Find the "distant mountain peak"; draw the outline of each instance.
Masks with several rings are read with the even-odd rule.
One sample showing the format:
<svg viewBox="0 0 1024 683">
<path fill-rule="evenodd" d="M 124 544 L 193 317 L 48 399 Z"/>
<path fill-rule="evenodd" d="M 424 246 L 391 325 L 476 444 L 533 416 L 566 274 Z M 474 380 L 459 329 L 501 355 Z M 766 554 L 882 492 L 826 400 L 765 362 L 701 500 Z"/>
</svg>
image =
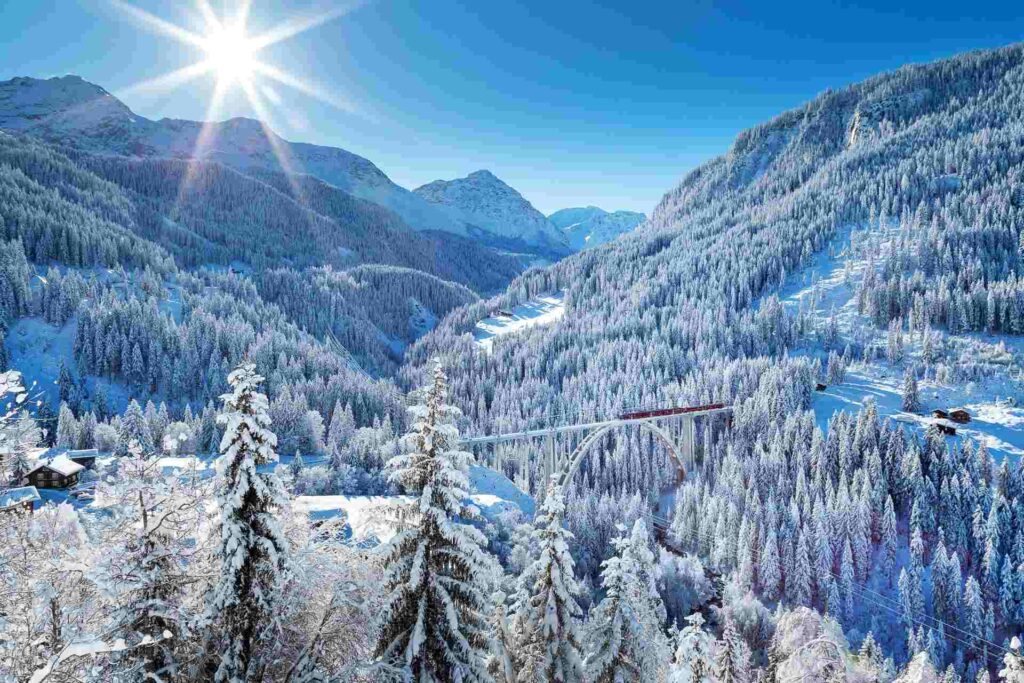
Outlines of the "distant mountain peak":
<svg viewBox="0 0 1024 683">
<path fill-rule="evenodd" d="M 549 220 L 565 234 L 574 249 L 580 250 L 597 246 L 613 240 L 625 233 L 632 231 L 646 219 L 645 214 L 629 211 L 619 211 L 609 212 L 595 206 L 589 206 L 563 209 L 550 215 Z"/>
<path fill-rule="evenodd" d="M 466 223 L 499 238 L 522 241 L 530 245 L 561 250 L 568 250 L 567 240 L 551 222 L 516 190 L 488 170 L 483 169 L 472 172 L 467 177 L 450 180 L 436 180 L 413 190 L 417 195 L 445 209 L 449 214 Z"/>
</svg>

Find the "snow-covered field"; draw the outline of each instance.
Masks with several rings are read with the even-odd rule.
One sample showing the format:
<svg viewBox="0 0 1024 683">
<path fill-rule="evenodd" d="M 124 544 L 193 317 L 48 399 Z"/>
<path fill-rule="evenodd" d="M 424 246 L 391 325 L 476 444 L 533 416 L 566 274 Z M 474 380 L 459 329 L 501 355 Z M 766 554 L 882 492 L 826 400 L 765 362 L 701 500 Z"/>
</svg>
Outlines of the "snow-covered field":
<svg viewBox="0 0 1024 683">
<path fill-rule="evenodd" d="M 924 428 L 933 422 L 932 409 L 966 408 L 972 417 L 972 422 L 956 426 L 958 438 L 968 438 L 985 443 L 995 457 L 1010 456 L 1016 458 L 1024 456 L 1024 412 L 1020 376 L 1024 350 L 1024 340 L 1008 335 L 976 334 L 951 335 L 939 330 L 931 331 L 950 357 L 965 360 L 997 360 L 998 371 L 978 381 L 959 384 L 937 381 L 933 378 L 919 380 L 921 411 L 915 414 L 902 411 L 902 387 L 903 367 L 894 367 L 882 359 L 869 364 L 854 363 L 847 372 L 845 381 L 815 395 L 813 408 L 822 430 L 837 410 L 857 411 L 868 399 L 875 402 L 879 415 Z M 791 275 L 780 292 L 782 303 L 792 311 L 803 310 L 811 314 L 819 328 L 834 314 L 842 340 L 873 338 L 884 343 L 888 332 L 875 329 L 867 318 L 859 314 L 856 307 L 856 288 L 864 273 L 866 262 L 851 250 L 851 229 L 838 236 L 830 248 L 821 251 L 807 268 Z M 905 355 L 908 359 L 920 357 L 921 341 L 918 335 L 904 332 Z M 809 353 L 823 357 L 823 350 L 813 345 Z M 886 236 L 881 243 L 883 251 L 888 247 Z"/>
<path fill-rule="evenodd" d="M 961 425 L 956 423 L 957 435 L 948 439 L 969 438 L 986 445 L 994 457 L 1010 456 L 1016 458 L 1024 456 L 1024 408 L 1011 406 L 989 386 L 971 388 L 959 386 L 939 386 L 928 382 L 922 383 L 920 394 L 922 409 L 920 413 L 909 413 L 902 410 L 901 377 L 878 366 L 865 367 L 858 365 L 847 372 L 845 381 L 815 395 L 813 407 L 818 424 L 824 431 L 829 419 L 839 410 L 856 411 L 869 400 L 874 401 L 881 416 L 924 428 L 933 422 L 931 410 L 963 407 L 972 415 L 971 423 Z"/>
<path fill-rule="evenodd" d="M 352 542 L 372 544 L 388 541 L 396 533 L 387 510 L 390 506 L 412 500 L 409 496 L 385 496 L 329 495 L 325 496 L 299 496 L 294 499 L 294 508 L 306 513 L 313 521 L 343 517 L 350 533 Z M 485 518 L 492 519 L 507 511 L 518 510 L 529 516 L 533 513 L 534 503 L 531 497 L 516 487 L 512 482 L 502 475 L 485 467 L 475 465 L 470 468 L 471 495 L 470 499 Z"/>
<path fill-rule="evenodd" d="M 494 338 L 535 326 L 553 323 L 562 318 L 565 312 L 564 294 L 560 292 L 541 296 L 533 300 L 517 306 L 510 310 L 511 316 L 497 314 L 479 321 L 474 330 L 474 338 L 477 344 L 486 351 L 490 352 Z"/>
</svg>

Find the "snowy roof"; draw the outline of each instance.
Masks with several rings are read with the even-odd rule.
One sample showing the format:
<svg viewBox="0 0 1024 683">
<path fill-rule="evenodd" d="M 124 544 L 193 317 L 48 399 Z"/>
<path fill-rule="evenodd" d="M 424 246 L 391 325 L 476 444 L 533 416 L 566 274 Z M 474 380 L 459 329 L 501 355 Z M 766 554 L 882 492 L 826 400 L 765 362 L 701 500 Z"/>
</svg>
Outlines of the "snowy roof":
<svg viewBox="0 0 1024 683">
<path fill-rule="evenodd" d="M 26 486 L 28 487 L 12 488 L 0 493 L 0 510 L 15 506 L 29 501 L 34 502 L 41 500 L 40 496 L 37 490 L 34 486 Z"/>
<path fill-rule="evenodd" d="M 96 458 L 98 455 L 98 449 L 92 448 L 94 449 L 88 449 L 68 450 L 66 453 L 67 457 L 73 460 L 75 459 L 88 458 Z"/>
<path fill-rule="evenodd" d="M 30 470 L 28 474 L 35 472 L 42 468 L 46 468 L 57 472 L 64 476 L 71 476 L 85 469 L 85 467 L 73 461 L 65 455 L 60 455 L 48 460 L 40 460 L 36 466 Z"/>
</svg>

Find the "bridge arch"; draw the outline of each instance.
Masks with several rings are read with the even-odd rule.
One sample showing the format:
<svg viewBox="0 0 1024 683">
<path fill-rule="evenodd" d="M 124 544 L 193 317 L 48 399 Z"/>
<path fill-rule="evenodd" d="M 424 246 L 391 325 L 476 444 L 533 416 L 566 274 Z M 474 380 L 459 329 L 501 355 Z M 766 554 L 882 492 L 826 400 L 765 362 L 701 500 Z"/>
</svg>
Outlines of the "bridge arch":
<svg viewBox="0 0 1024 683">
<path fill-rule="evenodd" d="M 593 446 L 605 435 L 610 431 L 622 424 L 608 424 L 588 434 L 572 453 L 560 469 L 557 483 L 563 488 L 568 485 Z M 642 429 L 645 429 L 661 441 L 675 461 L 683 478 L 687 475 L 687 465 L 677 445 L 666 431 L 651 420 L 639 420 L 635 423 Z M 693 426 L 688 424 L 686 428 L 690 428 Z"/>
</svg>

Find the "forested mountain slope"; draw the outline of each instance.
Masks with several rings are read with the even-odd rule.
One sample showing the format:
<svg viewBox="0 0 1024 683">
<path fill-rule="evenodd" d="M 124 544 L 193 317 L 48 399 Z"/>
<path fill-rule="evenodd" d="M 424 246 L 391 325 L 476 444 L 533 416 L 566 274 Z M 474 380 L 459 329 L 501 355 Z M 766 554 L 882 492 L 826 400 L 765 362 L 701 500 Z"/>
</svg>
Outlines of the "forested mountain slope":
<svg viewBox="0 0 1024 683">
<path fill-rule="evenodd" d="M 129 398 L 167 403 L 173 416 L 211 414 L 212 403 L 223 391 L 225 373 L 243 357 L 259 361 L 282 415 L 289 414 L 285 439 L 315 451 L 323 448 L 325 423 L 347 411 L 354 425 L 369 427 L 383 419 L 403 419 L 398 390 L 388 377 L 397 371 L 405 347 L 451 310 L 479 299 L 473 289 L 493 292 L 520 270 L 519 262 L 454 234 L 412 231 L 396 214 L 309 176 L 289 177 L 266 170 L 246 175 L 218 163 L 101 155 L 0 132 L 0 239 L 3 247 L 2 302 L 5 367 L 15 366 L 42 389 L 40 410 L 50 443 L 57 437 L 52 418 L 64 402 L 77 418 L 103 421 L 121 412 Z"/>
<path fill-rule="evenodd" d="M 909 67 L 836 91 L 827 92 L 802 107 L 739 135 L 730 152 L 694 170 L 660 202 L 646 227 L 614 243 L 576 255 L 548 269 L 526 272 L 501 298 L 458 311 L 413 351 L 416 362 L 441 350 L 460 371 L 452 380 L 467 399 L 484 390 L 488 410 L 476 417 L 482 427 L 586 406 L 600 413 L 681 393 L 686 399 L 730 398 L 735 389 L 697 378 L 728 359 L 783 353 L 804 331 L 776 305 L 753 306 L 849 227 L 900 226 L 900 244 L 875 269 L 863 292 L 865 306 L 882 325 L 917 308 L 931 325 L 973 329 L 1016 329 L 1022 318 L 1019 245 L 1024 199 L 1021 176 L 1024 151 L 1024 48 L 1018 46 L 969 54 L 933 64 Z M 475 352 L 468 332 L 476 321 L 495 309 L 555 290 L 566 290 L 567 313 L 558 325 L 497 343 L 491 356 Z"/>
<path fill-rule="evenodd" d="M 199 122 L 169 119 L 153 121 L 138 115 L 105 90 L 76 76 L 70 75 L 45 80 L 21 77 L 0 83 L 0 129 L 27 133 L 59 144 L 93 152 L 150 158 L 154 157 L 216 161 L 240 170 L 286 170 L 275 153 L 275 146 L 287 153 L 287 171 L 311 174 L 353 195 L 391 209 L 418 230 L 441 230 L 466 235 L 465 227 L 407 190 L 395 184 L 369 160 L 341 149 L 285 141 L 257 121 L 241 118 L 206 124 Z M 209 146 L 197 145 L 205 124 Z"/>
<path fill-rule="evenodd" d="M 678 541 L 735 582 L 737 598 L 751 588 L 767 604 L 807 604 L 838 619 L 854 644 L 870 632 L 900 667 L 923 651 L 939 671 L 951 666 L 949 680 L 975 681 L 982 668 L 994 671 L 1001 645 L 1024 624 L 1024 585 L 1012 572 L 1024 559 L 1018 532 L 1024 516 L 1023 469 L 994 460 L 983 443 L 886 419 L 875 400 L 852 401 L 823 424 L 811 409 L 823 404 L 815 383 L 843 385 L 847 369 L 903 378 L 903 409 L 920 425 L 921 394 L 966 393 L 989 382 L 1020 398 L 1020 334 L 1024 329 L 1024 270 L 1020 250 L 1024 203 L 1024 46 L 1016 45 L 894 71 L 832 92 L 741 134 L 728 152 L 693 171 L 657 205 L 648 224 L 619 240 L 517 278 L 504 295 L 455 311 L 408 353 L 410 378 L 428 357 L 441 354 L 473 432 L 612 416 L 632 407 L 723 402 L 735 407 L 731 431 L 704 444 L 704 461 L 675 495 L 674 528 Z M 674 482 L 664 451 L 647 437 L 626 431 L 605 438 L 574 481 L 567 523 L 582 540 L 602 536 L 597 494 L 613 509 L 628 509 L 632 491 L 650 500 Z M 566 312 L 557 322 L 497 338 L 485 353 L 470 334 L 478 320 L 547 292 L 564 292 Z M 824 257 L 848 267 L 831 290 L 803 280 Z M 586 575 L 601 557 L 600 542 L 580 541 L 580 571 Z M 817 296 L 842 289 L 843 315 L 822 313 Z M 771 648 L 751 624 L 746 641 L 764 658 Z M 796 282 L 809 296 L 779 300 Z M 536 488 L 535 472 L 516 475 Z"/>
<path fill-rule="evenodd" d="M 562 230 L 575 250 L 595 247 L 610 241 L 634 229 L 644 221 L 646 217 L 643 213 L 622 210 L 609 212 L 595 206 L 561 209 L 547 217 L 557 227 Z"/>
</svg>

